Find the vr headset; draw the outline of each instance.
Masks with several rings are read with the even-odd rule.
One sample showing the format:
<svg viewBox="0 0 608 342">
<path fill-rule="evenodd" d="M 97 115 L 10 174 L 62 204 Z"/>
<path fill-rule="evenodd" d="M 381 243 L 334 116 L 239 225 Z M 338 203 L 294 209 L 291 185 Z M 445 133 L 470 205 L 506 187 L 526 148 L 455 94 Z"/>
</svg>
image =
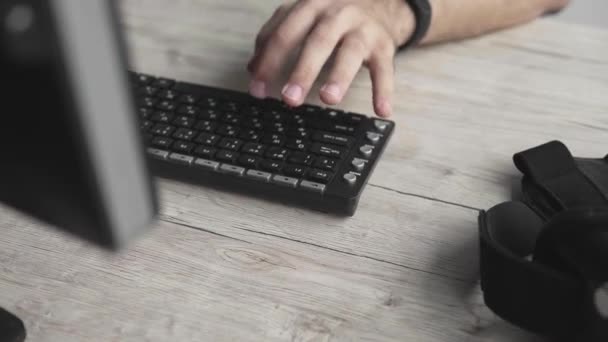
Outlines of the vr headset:
<svg viewBox="0 0 608 342">
<path fill-rule="evenodd" d="M 524 174 L 522 184 L 523 202 L 507 202 L 481 213 L 479 218 L 480 234 L 481 285 L 486 305 L 502 318 L 529 331 L 560 341 L 608 341 L 608 155 L 603 159 L 574 158 L 563 143 L 555 141 L 514 155 L 515 166 Z"/>
</svg>

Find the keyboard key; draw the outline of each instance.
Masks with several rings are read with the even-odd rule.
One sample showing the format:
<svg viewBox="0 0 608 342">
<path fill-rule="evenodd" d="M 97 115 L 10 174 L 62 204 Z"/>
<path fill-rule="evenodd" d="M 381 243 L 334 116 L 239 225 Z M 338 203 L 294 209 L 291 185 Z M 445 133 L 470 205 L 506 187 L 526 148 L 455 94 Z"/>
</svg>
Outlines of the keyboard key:
<svg viewBox="0 0 608 342">
<path fill-rule="evenodd" d="M 179 153 L 186 154 L 190 154 L 194 148 L 196 146 L 193 144 L 188 142 L 182 141 L 176 141 L 172 146 L 172 150 Z"/>
<path fill-rule="evenodd" d="M 165 89 L 167 88 L 171 88 L 175 83 L 174 81 L 164 78 L 157 78 L 152 84 L 152 86 Z"/>
<path fill-rule="evenodd" d="M 197 132 L 193 130 L 185 128 L 180 128 L 173 134 L 173 138 L 180 140 L 189 141 L 191 141 L 196 136 Z"/>
<path fill-rule="evenodd" d="M 319 183 L 302 180 L 300 184 L 300 188 L 310 191 L 316 192 L 318 193 L 322 193 L 325 191 L 326 185 Z"/>
<path fill-rule="evenodd" d="M 226 164 L 221 164 L 218 170 L 223 173 L 230 174 L 238 176 L 243 176 L 246 170 L 242 167 Z"/>
<path fill-rule="evenodd" d="M 171 126 L 164 124 L 157 124 L 151 128 L 150 133 L 151 133 L 158 136 L 169 136 L 174 132 L 175 128 Z"/>
<path fill-rule="evenodd" d="M 222 125 L 217 129 L 216 133 L 227 137 L 235 137 L 239 134 L 240 130 L 238 127 L 229 125 Z"/>
<path fill-rule="evenodd" d="M 324 115 L 334 121 L 341 120 L 343 116 L 343 112 L 336 110 L 332 110 L 334 109 L 325 111 Z"/>
<path fill-rule="evenodd" d="M 209 133 L 201 133 L 195 140 L 196 143 L 203 145 L 210 146 L 214 146 L 219 142 L 220 138 L 220 136 Z"/>
<path fill-rule="evenodd" d="M 214 158 L 217 151 L 216 149 L 211 147 L 205 146 L 199 146 L 194 150 L 194 154 L 203 158 L 208 159 L 212 159 Z"/>
<path fill-rule="evenodd" d="M 141 88 L 137 91 L 138 95 L 143 96 L 151 97 L 155 95 L 159 90 L 158 88 L 150 86 L 146 86 Z"/>
<path fill-rule="evenodd" d="M 185 94 L 179 97 L 178 102 L 191 105 L 196 104 L 200 98 L 200 96 L 191 94 Z"/>
<path fill-rule="evenodd" d="M 254 117 L 249 117 L 247 118 L 246 118 L 241 121 L 243 126 L 246 127 L 258 130 L 261 130 L 263 127 L 262 121 L 258 118 Z"/>
<path fill-rule="evenodd" d="M 265 149 L 265 146 L 261 144 L 251 143 L 247 143 L 243 146 L 242 151 L 244 153 L 258 156 L 262 156 Z"/>
<path fill-rule="evenodd" d="M 239 125 L 241 121 L 240 117 L 235 113 L 229 113 L 231 112 L 227 113 L 226 113 L 222 116 L 221 121 L 227 124 L 232 125 Z"/>
<path fill-rule="evenodd" d="M 213 109 L 204 109 L 200 111 L 199 118 L 203 119 L 208 120 L 214 121 L 219 119 L 220 117 L 220 113 Z"/>
<path fill-rule="evenodd" d="M 274 161 L 268 160 L 264 160 L 259 163 L 261 169 L 270 172 L 275 173 L 279 173 L 283 167 L 283 163 L 281 162 Z"/>
<path fill-rule="evenodd" d="M 177 126 L 186 128 L 190 128 L 194 125 L 195 121 L 195 119 L 191 117 L 183 116 L 178 116 L 173 122 L 173 124 Z"/>
<path fill-rule="evenodd" d="M 223 162 L 234 164 L 239 156 L 239 153 L 233 151 L 221 150 L 216 154 L 216 159 Z"/>
<path fill-rule="evenodd" d="M 153 111 L 151 108 L 145 107 L 140 107 L 139 109 L 139 113 L 141 117 L 142 118 L 146 119 L 150 117 L 153 113 Z"/>
<path fill-rule="evenodd" d="M 243 155 L 239 158 L 238 163 L 240 165 L 249 168 L 256 168 L 261 158 L 249 155 Z"/>
<path fill-rule="evenodd" d="M 336 124 L 331 124 L 326 128 L 329 130 L 334 132 L 352 135 L 356 132 L 356 127 L 346 125 L 339 123 Z"/>
<path fill-rule="evenodd" d="M 310 134 L 309 130 L 307 128 L 303 127 L 299 127 L 294 130 L 288 130 L 286 134 L 290 137 L 303 139 L 307 138 Z"/>
<path fill-rule="evenodd" d="M 222 103 L 221 108 L 222 110 L 230 112 L 239 112 L 240 110 L 240 104 L 236 102 L 232 101 L 229 101 Z"/>
<path fill-rule="evenodd" d="M 140 129 L 145 131 L 151 128 L 154 124 L 154 123 L 148 120 L 143 120 L 140 125 Z"/>
<path fill-rule="evenodd" d="M 283 168 L 283 172 L 285 175 L 299 178 L 303 177 L 307 170 L 308 169 L 302 166 L 300 166 L 288 165 Z"/>
<path fill-rule="evenodd" d="M 145 145 L 149 145 L 153 139 L 155 137 L 152 134 L 146 133 L 144 134 L 143 134 L 142 138 L 145 144 Z"/>
<path fill-rule="evenodd" d="M 193 105 L 181 105 L 178 109 L 177 113 L 181 115 L 191 116 L 195 117 L 200 115 L 202 110 L 198 107 Z"/>
<path fill-rule="evenodd" d="M 171 153 L 168 158 L 169 161 L 179 164 L 184 165 L 188 165 L 188 166 L 192 164 L 194 160 L 194 157 L 189 156 L 177 153 Z"/>
<path fill-rule="evenodd" d="M 251 117 L 256 117 L 260 116 L 262 111 L 261 108 L 255 105 L 252 105 L 247 107 L 241 111 L 244 115 Z"/>
<path fill-rule="evenodd" d="M 163 111 L 157 111 L 152 115 L 150 119 L 153 121 L 161 123 L 169 123 L 173 120 L 174 116 L 173 114 Z"/>
<path fill-rule="evenodd" d="M 197 158 L 194 162 L 194 166 L 204 169 L 214 171 L 218 169 L 220 164 L 220 163 L 213 161 L 205 159 Z"/>
<path fill-rule="evenodd" d="M 303 151 L 307 151 L 310 147 L 310 145 L 306 140 L 297 138 L 291 138 L 287 140 L 287 148 L 294 150 Z"/>
<path fill-rule="evenodd" d="M 169 149 L 173 143 L 173 140 L 169 138 L 165 137 L 156 137 L 154 138 L 153 139 L 151 145 L 162 149 Z"/>
<path fill-rule="evenodd" d="M 162 98 L 160 99 L 171 100 L 172 101 L 177 99 L 179 95 L 176 91 L 167 89 L 160 91 L 157 95 L 157 97 Z"/>
<path fill-rule="evenodd" d="M 196 129 L 204 132 L 213 133 L 217 129 L 218 125 L 217 123 L 210 121 L 206 120 L 202 120 L 197 123 L 195 127 Z"/>
<path fill-rule="evenodd" d="M 308 173 L 308 174 L 307 178 L 316 182 L 323 184 L 327 184 L 330 180 L 332 178 L 333 174 L 329 172 L 320 170 L 313 170 Z"/>
<path fill-rule="evenodd" d="M 178 105 L 174 102 L 169 100 L 161 100 L 160 102 L 156 103 L 156 108 L 164 111 L 168 111 L 171 112 L 175 110 L 177 106 Z"/>
<path fill-rule="evenodd" d="M 170 152 L 153 148 L 148 148 L 147 150 L 148 154 L 156 159 L 162 160 L 166 160 L 168 157 Z"/>
<path fill-rule="evenodd" d="M 278 146 L 282 146 L 285 142 L 286 139 L 285 136 L 277 134 L 271 134 L 263 137 L 262 142 L 266 144 Z"/>
<path fill-rule="evenodd" d="M 220 142 L 218 146 L 218 147 L 222 149 L 234 151 L 238 151 L 242 145 L 242 141 L 241 141 L 237 139 L 227 138 L 223 138 Z"/>
<path fill-rule="evenodd" d="M 213 109 L 218 108 L 219 104 L 219 101 L 216 99 L 211 97 L 207 97 L 200 100 L 199 103 L 202 107 Z"/>
<path fill-rule="evenodd" d="M 266 155 L 266 157 L 274 160 L 278 160 L 282 161 L 286 159 L 289 151 L 287 149 L 276 147 L 271 147 L 267 150 Z"/>
<path fill-rule="evenodd" d="M 388 128 L 390 124 L 389 123 L 388 121 L 379 120 L 375 120 L 374 123 L 375 128 L 380 131 L 383 132 Z"/>
<path fill-rule="evenodd" d="M 364 115 L 349 113 L 345 115 L 344 115 L 342 121 L 343 119 L 343 122 L 349 125 L 351 125 L 355 127 L 358 127 L 366 118 Z"/>
<path fill-rule="evenodd" d="M 261 136 L 261 135 L 258 131 L 254 130 L 245 130 L 247 131 L 242 131 L 239 135 L 239 137 L 240 139 L 252 142 L 256 142 L 260 140 Z"/>
<path fill-rule="evenodd" d="M 315 114 L 321 111 L 322 109 L 322 108 L 317 106 L 311 105 L 303 105 L 298 108 L 299 112 L 305 114 L 303 115 Z"/>
<path fill-rule="evenodd" d="M 346 136 L 333 133 L 325 132 L 318 132 L 313 135 L 312 139 L 317 142 L 326 143 L 343 146 L 350 146 L 354 139 Z"/>
<path fill-rule="evenodd" d="M 288 162 L 293 164 L 302 165 L 306 166 L 311 165 L 314 159 L 314 156 L 310 154 L 299 152 L 295 152 L 297 153 L 292 153 L 288 159 Z"/>
<path fill-rule="evenodd" d="M 332 171 L 336 168 L 337 164 L 336 160 L 323 157 L 319 157 L 316 161 L 314 165 L 315 167 L 320 169 Z"/>
<path fill-rule="evenodd" d="M 139 74 L 135 74 L 135 82 L 139 84 L 140 85 L 147 85 L 153 82 L 154 80 L 155 79 L 151 76 Z"/>
<path fill-rule="evenodd" d="M 265 182 L 269 182 L 272 176 L 272 174 L 266 172 L 255 170 L 248 170 L 245 175 L 249 178 Z"/>
<path fill-rule="evenodd" d="M 143 97 L 145 98 L 140 98 L 138 101 L 139 106 L 144 107 L 154 107 L 158 101 L 157 99 L 150 97 Z"/>
<path fill-rule="evenodd" d="M 338 159 L 342 158 L 344 154 L 343 150 L 338 148 L 318 143 L 315 143 L 311 149 L 311 151 L 315 154 Z"/>
<path fill-rule="evenodd" d="M 272 177 L 272 182 L 279 185 L 286 186 L 294 188 L 296 187 L 298 183 L 298 179 L 279 175 L 274 175 L 276 176 Z"/>
<path fill-rule="evenodd" d="M 264 120 L 273 122 L 280 121 L 285 121 L 287 116 L 287 115 L 281 112 L 273 110 L 269 111 L 266 111 L 263 116 Z"/>
</svg>

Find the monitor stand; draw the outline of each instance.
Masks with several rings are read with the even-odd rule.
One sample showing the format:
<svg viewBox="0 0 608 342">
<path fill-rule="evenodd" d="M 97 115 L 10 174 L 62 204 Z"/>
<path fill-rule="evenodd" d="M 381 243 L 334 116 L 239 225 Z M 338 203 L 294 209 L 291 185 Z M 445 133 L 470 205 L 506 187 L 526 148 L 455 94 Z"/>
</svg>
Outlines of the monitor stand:
<svg viewBox="0 0 608 342">
<path fill-rule="evenodd" d="M 22 321 L 17 317 L 1 308 L 0 309 L 0 336 L 3 342 L 21 342 L 25 341 L 26 335 L 25 327 Z"/>
</svg>

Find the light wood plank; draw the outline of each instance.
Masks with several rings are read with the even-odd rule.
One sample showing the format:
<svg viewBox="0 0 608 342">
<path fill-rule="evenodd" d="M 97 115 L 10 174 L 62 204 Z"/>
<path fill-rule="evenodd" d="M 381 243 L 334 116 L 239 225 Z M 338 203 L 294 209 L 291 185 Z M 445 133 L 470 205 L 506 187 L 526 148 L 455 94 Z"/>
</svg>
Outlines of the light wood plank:
<svg viewBox="0 0 608 342">
<path fill-rule="evenodd" d="M 165 222 L 129 250 L 117 255 L 108 254 L 50 230 L 42 231 L 39 224 L 0 207 L 3 218 L 0 237 L 2 268 L 0 275 L 0 302 L 25 320 L 31 341 L 328 341 L 332 340 L 389 341 L 509 341 L 511 337 L 523 341 L 532 341 L 530 336 L 495 320 L 479 303 L 479 295 L 474 285 L 377 261 L 260 234 L 224 229 L 226 233 L 234 233 L 236 238 L 220 236 Z M 209 222 L 214 226 L 229 226 L 224 222 Z"/>
<path fill-rule="evenodd" d="M 338 217 L 303 209 L 288 207 L 279 203 L 273 203 L 244 196 L 172 181 L 163 181 L 161 187 L 164 207 L 162 217 L 168 220 L 214 231 L 225 235 L 246 234 L 253 231 L 365 257 L 469 282 L 476 280 L 478 259 L 477 212 L 473 210 L 403 195 L 392 191 L 371 187 L 366 190 L 356 216 L 351 218 Z"/>
</svg>

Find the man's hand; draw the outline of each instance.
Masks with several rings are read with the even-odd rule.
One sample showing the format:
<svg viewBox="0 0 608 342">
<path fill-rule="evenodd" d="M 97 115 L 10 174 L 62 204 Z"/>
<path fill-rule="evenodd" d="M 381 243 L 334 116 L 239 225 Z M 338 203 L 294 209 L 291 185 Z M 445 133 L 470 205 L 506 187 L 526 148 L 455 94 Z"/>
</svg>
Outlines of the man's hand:
<svg viewBox="0 0 608 342">
<path fill-rule="evenodd" d="M 393 60 L 397 46 L 406 42 L 413 32 L 415 24 L 414 16 L 405 0 L 301 0 L 280 6 L 261 30 L 257 38 L 255 52 L 248 66 L 252 76 L 250 92 L 254 97 L 265 98 L 270 84 L 281 71 L 292 52 L 300 48 L 301 52 L 289 79 L 282 91 L 283 101 L 292 106 L 302 105 L 325 63 L 334 53 L 335 59 L 328 77 L 321 89 L 320 94 L 322 101 L 330 105 L 338 104 L 343 98 L 360 68 L 363 64 L 369 68 L 373 84 L 374 109 L 377 114 L 386 117 L 392 113 L 393 83 Z"/>
</svg>

